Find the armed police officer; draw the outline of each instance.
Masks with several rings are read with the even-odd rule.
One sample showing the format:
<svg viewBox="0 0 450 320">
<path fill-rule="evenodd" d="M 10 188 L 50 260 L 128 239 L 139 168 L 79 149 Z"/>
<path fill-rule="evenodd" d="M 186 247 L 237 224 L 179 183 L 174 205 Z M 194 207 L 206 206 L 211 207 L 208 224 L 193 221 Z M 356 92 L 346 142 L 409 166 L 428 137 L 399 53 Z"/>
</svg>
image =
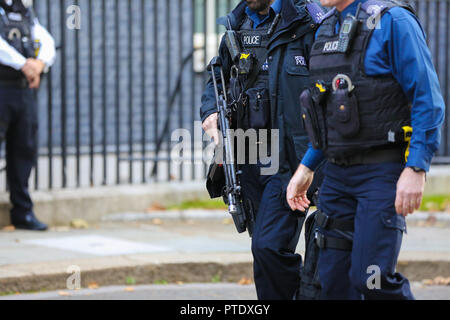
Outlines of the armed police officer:
<svg viewBox="0 0 450 320">
<path fill-rule="evenodd" d="M 46 71 L 53 63 L 55 58 L 55 51 L 54 40 L 50 35 L 39 23 L 32 10 L 32 1 L 10 0 L 0 0 L 0 143 L 6 140 L 7 179 L 10 192 L 10 198 L 13 206 L 11 212 L 11 222 L 17 229 L 38 230 L 46 230 L 47 226 L 38 220 L 33 211 L 33 204 L 28 189 L 28 181 L 37 157 L 37 131 L 38 127 L 37 112 L 37 104 L 34 91 L 39 88 L 42 73 Z"/>
<path fill-rule="evenodd" d="M 302 114 L 312 144 L 288 187 L 287 199 L 292 209 L 303 210 L 310 202 L 305 196 L 318 162 L 325 156 L 329 161 L 324 171 L 325 177 L 320 193 L 319 204 L 322 214 L 317 220 L 320 227 L 315 239 L 321 249 L 318 264 L 323 299 L 413 299 L 408 279 L 395 271 L 403 234 L 406 230 L 405 217 L 420 207 L 427 171 L 440 142 L 440 129 L 444 119 L 444 103 L 438 79 L 426 41 L 424 32 L 412 8 L 400 1 L 380 0 L 320 0 L 324 6 L 336 6 L 325 17 L 317 33 L 310 60 L 311 88 L 302 94 Z"/>
<path fill-rule="evenodd" d="M 295 252 L 305 215 L 291 210 L 285 200 L 284 190 L 297 166 L 307 149 L 308 138 L 299 117 L 298 92 L 306 88 L 308 84 L 308 60 L 316 24 L 313 18 L 321 13 L 319 6 L 309 3 L 307 8 L 305 1 L 279 0 L 249 0 L 240 2 L 237 6 L 223 21 L 229 32 L 236 32 L 237 40 L 223 38 L 219 51 L 224 76 L 222 81 L 217 69 L 213 69 L 215 78 L 210 78 L 202 98 L 201 117 L 205 131 L 219 143 L 218 120 L 215 92 L 215 83 L 222 92 L 227 85 L 231 86 L 229 100 L 234 100 L 235 109 L 232 117 L 235 129 L 264 129 L 279 130 L 279 152 L 270 155 L 271 163 L 279 162 L 279 170 L 267 175 L 261 171 L 267 164 L 259 158 L 255 165 L 250 160 L 239 167 L 242 192 L 246 208 L 254 219 L 254 225 L 248 227 L 252 233 L 252 251 L 254 259 L 254 278 L 259 299 L 293 299 L 300 282 L 299 276 L 301 257 Z M 238 60 L 254 58 L 253 65 L 254 69 L 240 83 L 241 78 L 237 75 L 248 66 L 248 61 L 240 62 L 244 65 L 236 69 L 235 62 L 231 55 L 236 56 Z M 244 52 L 235 54 L 227 43 L 240 43 Z M 218 65 L 217 59 L 212 64 Z"/>
</svg>

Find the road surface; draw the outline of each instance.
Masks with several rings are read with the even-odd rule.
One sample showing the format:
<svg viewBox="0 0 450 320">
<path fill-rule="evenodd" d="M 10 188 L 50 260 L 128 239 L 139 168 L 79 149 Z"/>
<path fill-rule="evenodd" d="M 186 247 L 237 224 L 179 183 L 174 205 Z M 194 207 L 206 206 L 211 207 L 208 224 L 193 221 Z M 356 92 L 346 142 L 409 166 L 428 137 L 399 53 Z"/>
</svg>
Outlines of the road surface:
<svg viewBox="0 0 450 320">
<path fill-rule="evenodd" d="M 0 299 L 15 300 L 31 299 L 32 300 L 256 300 L 255 289 L 253 285 L 244 286 L 236 284 L 197 284 L 175 285 L 156 285 L 134 286 L 127 287 L 119 286 L 109 287 L 94 289 L 84 289 L 76 291 L 59 291 L 43 293 L 18 295 L 2 297 Z M 450 300 L 450 286 L 423 286 L 418 283 L 413 283 L 412 287 L 417 300 Z"/>
</svg>

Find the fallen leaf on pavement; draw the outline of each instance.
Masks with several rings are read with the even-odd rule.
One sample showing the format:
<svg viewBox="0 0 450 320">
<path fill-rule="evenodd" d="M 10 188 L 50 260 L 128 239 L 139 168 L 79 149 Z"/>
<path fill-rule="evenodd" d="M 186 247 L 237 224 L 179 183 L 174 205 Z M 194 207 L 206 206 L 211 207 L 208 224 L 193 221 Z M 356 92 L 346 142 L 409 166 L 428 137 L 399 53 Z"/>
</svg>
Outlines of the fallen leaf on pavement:
<svg viewBox="0 0 450 320">
<path fill-rule="evenodd" d="M 152 219 L 152 224 L 157 225 L 162 225 L 163 223 L 161 219 L 155 218 L 156 219 Z"/>
<path fill-rule="evenodd" d="M 15 227 L 12 225 L 8 226 L 7 226 L 2 229 L 4 232 L 13 232 L 15 231 Z"/>
<path fill-rule="evenodd" d="M 444 211 L 448 213 L 450 212 L 450 200 L 448 201 L 446 201 L 444 205 Z"/>
<path fill-rule="evenodd" d="M 422 281 L 423 286 L 424 285 L 429 285 L 427 286 L 432 285 L 433 285 L 433 280 L 429 279 L 426 279 Z"/>
<path fill-rule="evenodd" d="M 177 281 L 176 284 L 182 286 L 180 285 L 184 285 L 184 282 L 180 281 Z"/>
<path fill-rule="evenodd" d="M 124 291 L 129 292 L 133 292 L 136 290 L 132 287 L 128 287 L 124 289 Z"/>
<path fill-rule="evenodd" d="M 437 219 L 434 215 L 430 214 L 426 220 L 426 222 L 425 226 L 430 227 L 435 225 L 437 221 Z"/>
<path fill-rule="evenodd" d="M 149 213 L 156 211 L 165 211 L 166 209 L 167 208 L 162 205 L 158 203 L 155 203 L 153 204 L 148 208 L 147 208 L 146 212 Z"/>
<path fill-rule="evenodd" d="M 450 278 L 445 278 L 440 276 L 433 279 L 427 279 L 422 281 L 423 286 L 424 285 L 431 286 L 449 286 L 450 284 Z"/>
<path fill-rule="evenodd" d="M 67 292 L 63 291 L 59 291 L 58 294 L 58 295 L 63 296 L 71 296 L 71 294 Z"/>
<path fill-rule="evenodd" d="M 223 218 L 222 224 L 227 225 L 231 225 L 233 223 L 232 219 L 228 218 L 224 219 Z"/>
<path fill-rule="evenodd" d="M 239 285 L 251 285 L 252 283 L 253 282 L 249 279 L 244 277 L 245 278 L 243 278 L 239 281 Z"/>
<path fill-rule="evenodd" d="M 75 219 L 70 222 L 70 226 L 75 229 L 88 229 L 89 227 L 89 226 L 88 222 L 82 219 Z"/>
<path fill-rule="evenodd" d="M 88 284 L 88 288 L 91 289 L 98 289 L 99 287 L 98 283 L 94 282 L 92 282 Z"/>
<path fill-rule="evenodd" d="M 437 285 L 446 285 L 444 286 L 450 285 L 450 278 L 438 277 L 437 277 L 434 279 L 434 283 Z"/>
<path fill-rule="evenodd" d="M 51 231 L 58 232 L 66 232 L 70 231 L 70 227 L 66 226 L 60 226 L 58 227 L 54 227 L 50 228 Z"/>
</svg>

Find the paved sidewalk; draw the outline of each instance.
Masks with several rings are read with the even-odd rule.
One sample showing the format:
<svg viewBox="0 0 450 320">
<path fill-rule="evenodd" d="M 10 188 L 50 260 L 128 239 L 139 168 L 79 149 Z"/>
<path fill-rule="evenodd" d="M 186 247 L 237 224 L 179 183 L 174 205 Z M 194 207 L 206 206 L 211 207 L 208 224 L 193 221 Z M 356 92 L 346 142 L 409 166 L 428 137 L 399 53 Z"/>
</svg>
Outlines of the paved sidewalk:
<svg viewBox="0 0 450 320">
<path fill-rule="evenodd" d="M 252 259 L 250 251 L 251 242 L 247 234 L 238 235 L 224 212 L 211 212 L 204 214 L 208 219 L 201 219 L 202 213 L 194 213 L 181 216 L 173 213 L 172 219 L 162 219 L 159 214 L 149 215 L 141 221 L 125 221 L 131 219 L 130 215 L 117 216 L 114 222 L 108 221 L 95 225 L 86 230 L 74 230 L 67 228 L 55 228 L 46 233 L 39 233 L 19 231 L 11 232 L 0 231 L 0 294 L 7 293 L 65 289 L 68 278 L 75 270 L 81 270 L 81 286 L 85 288 L 92 284 L 101 286 L 134 284 L 211 282 L 237 282 L 244 278 L 252 279 Z M 422 219 L 415 218 L 410 225 L 403 245 L 398 268 L 412 280 L 418 281 L 439 276 L 450 277 L 450 230 L 446 214 L 430 224 Z M 302 252 L 304 243 L 303 235 L 297 251 Z"/>
</svg>

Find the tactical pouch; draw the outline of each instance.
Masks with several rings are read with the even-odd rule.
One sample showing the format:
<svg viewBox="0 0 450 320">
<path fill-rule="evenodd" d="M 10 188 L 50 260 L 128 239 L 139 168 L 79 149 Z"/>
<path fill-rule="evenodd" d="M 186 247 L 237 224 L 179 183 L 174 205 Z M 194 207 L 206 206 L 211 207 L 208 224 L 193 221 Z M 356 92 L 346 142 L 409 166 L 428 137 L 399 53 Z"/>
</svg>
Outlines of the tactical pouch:
<svg viewBox="0 0 450 320">
<path fill-rule="evenodd" d="M 348 89 L 338 89 L 332 93 L 328 105 L 330 109 L 332 115 L 330 118 L 331 121 L 330 126 L 332 125 L 339 134 L 344 138 L 351 138 L 358 134 L 360 130 L 360 123 L 358 105 L 357 99 L 355 95 L 348 91 Z"/>
<path fill-rule="evenodd" d="M 302 120 L 310 141 L 314 149 L 321 149 L 325 147 L 325 140 L 326 138 L 325 129 L 323 125 L 323 114 L 321 106 L 316 106 L 312 100 L 311 91 L 308 89 L 302 92 L 300 97 L 300 101 L 302 116 Z"/>
<path fill-rule="evenodd" d="M 248 129 L 268 129 L 270 121 L 270 103 L 269 92 L 267 88 L 252 88 L 246 91 L 247 98 L 246 113 L 246 121 Z"/>
</svg>

